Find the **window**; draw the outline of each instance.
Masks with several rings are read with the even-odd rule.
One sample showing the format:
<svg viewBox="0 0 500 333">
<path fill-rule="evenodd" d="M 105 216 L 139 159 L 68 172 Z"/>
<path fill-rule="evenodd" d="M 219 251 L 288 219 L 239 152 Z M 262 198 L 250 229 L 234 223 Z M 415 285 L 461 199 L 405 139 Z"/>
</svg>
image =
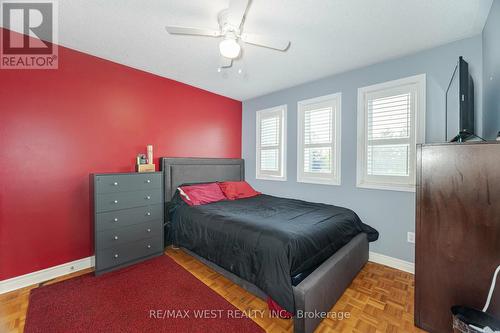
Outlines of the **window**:
<svg viewBox="0 0 500 333">
<path fill-rule="evenodd" d="M 415 191 L 416 144 L 423 142 L 425 135 L 425 92 L 426 88 L 425 75 L 414 76 L 358 89 L 358 142 L 357 187 L 409 191 Z"/>
<path fill-rule="evenodd" d="M 286 153 L 285 149 L 286 139 L 286 105 L 275 107 L 257 112 L 256 136 L 257 140 L 256 145 L 256 179 L 281 180 L 286 180 Z"/>
<path fill-rule="evenodd" d="M 341 93 L 311 99 L 298 102 L 298 137 L 297 180 L 299 182 L 340 185 L 340 123 L 341 101 Z"/>
</svg>

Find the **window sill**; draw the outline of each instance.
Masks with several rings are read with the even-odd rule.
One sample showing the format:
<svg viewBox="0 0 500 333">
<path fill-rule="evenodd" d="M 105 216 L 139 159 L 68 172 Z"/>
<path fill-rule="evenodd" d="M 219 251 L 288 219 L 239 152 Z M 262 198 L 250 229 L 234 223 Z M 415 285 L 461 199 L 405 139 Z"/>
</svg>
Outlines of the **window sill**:
<svg viewBox="0 0 500 333">
<path fill-rule="evenodd" d="M 341 182 L 339 180 L 323 179 L 297 178 L 297 182 L 300 183 L 306 183 L 323 185 L 327 185 L 332 186 L 330 185 L 336 186 L 340 186 L 341 184 Z"/>
<path fill-rule="evenodd" d="M 416 190 L 416 186 L 414 185 L 406 185 L 388 184 L 368 183 L 359 183 L 355 186 L 358 188 L 370 189 L 379 190 L 389 190 L 393 191 L 410 192 L 415 192 Z"/>
<path fill-rule="evenodd" d="M 273 176 L 261 175 L 256 175 L 256 179 L 259 180 L 264 180 L 281 181 L 285 181 L 287 180 L 286 177 Z"/>
</svg>

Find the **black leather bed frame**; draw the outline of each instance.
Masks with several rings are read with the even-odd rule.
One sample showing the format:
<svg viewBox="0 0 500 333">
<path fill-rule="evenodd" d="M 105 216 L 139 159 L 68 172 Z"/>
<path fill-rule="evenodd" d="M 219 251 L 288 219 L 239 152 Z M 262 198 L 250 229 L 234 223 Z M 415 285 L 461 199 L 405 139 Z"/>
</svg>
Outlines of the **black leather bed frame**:
<svg viewBox="0 0 500 333">
<path fill-rule="evenodd" d="M 352 281 L 357 274 L 368 260 L 368 243 L 366 234 L 362 233 L 357 236 L 328 259 L 296 286 L 293 287 L 294 298 L 296 307 L 296 314 L 306 313 L 307 316 L 294 316 L 294 333 L 312 333 L 322 320 L 322 317 L 311 315 L 315 313 L 329 311 Z M 208 158 L 166 158 L 161 158 L 161 167 L 164 174 L 164 183 L 165 203 L 169 202 L 179 185 L 187 183 L 225 181 L 237 181 L 244 180 L 244 160 L 240 159 Z M 203 258 L 203 254 L 193 252 L 182 249 L 226 277 L 255 295 L 266 300 L 266 294 L 255 285 Z"/>
</svg>

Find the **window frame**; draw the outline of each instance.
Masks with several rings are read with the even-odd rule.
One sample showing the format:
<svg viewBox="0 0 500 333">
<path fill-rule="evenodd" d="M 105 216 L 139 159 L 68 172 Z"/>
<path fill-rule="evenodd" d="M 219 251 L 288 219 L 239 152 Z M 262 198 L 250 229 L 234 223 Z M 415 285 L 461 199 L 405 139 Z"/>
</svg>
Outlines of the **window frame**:
<svg viewBox="0 0 500 333">
<path fill-rule="evenodd" d="M 341 185 L 341 123 L 342 93 L 336 93 L 299 101 L 297 104 L 297 182 L 328 185 Z M 304 141 L 305 119 L 305 112 L 311 109 L 319 108 L 332 107 L 332 141 L 330 145 L 324 145 L 318 144 L 318 146 L 329 146 L 332 150 L 332 162 L 331 166 L 332 172 L 326 175 L 322 174 L 308 173 L 304 171 L 304 149 L 307 147 Z"/>
<path fill-rule="evenodd" d="M 286 171 L 287 167 L 286 163 L 287 153 L 286 155 L 287 129 L 287 104 L 277 106 L 257 111 L 256 114 L 256 179 L 265 180 L 286 181 L 287 179 Z M 272 117 L 275 115 L 279 115 L 281 121 L 280 128 L 280 142 L 278 146 L 280 156 L 278 160 L 279 167 L 277 172 L 261 170 L 261 120 L 268 117 Z"/>
<path fill-rule="evenodd" d="M 421 74 L 363 87 L 358 89 L 357 122 L 357 177 L 356 186 L 360 188 L 415 192 L 416 178 L 416 145 L 425 142 L 425 124 L 426 102 L 426 74 Z M 414 109 L 413 125 L 410 129 L 410 149 L 409 176 L 371 176 L 367 174 L 368 168 L 366 164 L 368 148 L 368 141 L 367 124 L 368 120 L 367 99 L 367 94 L 389 94 L 392 90 L 396 95 L 398 90 L 408 90 L 409 85 L 413 90 L 416 97 Z M 393 139 L 396 141 L 401 139 Z"/>
</svg>

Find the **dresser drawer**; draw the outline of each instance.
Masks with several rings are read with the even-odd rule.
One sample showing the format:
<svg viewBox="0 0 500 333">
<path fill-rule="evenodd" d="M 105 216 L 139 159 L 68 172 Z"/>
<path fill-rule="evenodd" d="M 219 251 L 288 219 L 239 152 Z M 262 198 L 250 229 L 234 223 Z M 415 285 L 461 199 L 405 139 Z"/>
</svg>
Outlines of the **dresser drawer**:
<svg viewBox="0 0 500 333">
<path fill-rule="evenodd" d="M 147 190 L 131 192 L 123 192 L 100 194 L 96 195 L 96 206 L 95 208 L 96 212 L 110 211 L 155 204 L 162 203 L 162 189 L 150 189 L 152 190 Z"/>
<path fill-rule="evenodd" d="M 154 237 L 138 241 L 115 246 L 101 251 L 96 251 L 96 271 L 98 272 L 104 270 L 136 260 L 163 251 L 163 245 L 161 235 L 159 234 Z"/>
<path fill-rule="evenodd" d="M 134 174 L 112 175 L 100 175 L 95 178 L 95 189 L 96 193 L 111 193 L 153 189 L 158 189 L 162 187 L 162 173 L 146 173 L 142 174 Z"/>
<path fill-rule="evenodd" d="M 163 224 L 160 219 L 155 221 L 150 221 L 126 227 L 114 229 L 98 232 L 96 235 L 96 251 L 108 248 L 111 248 L 118 245 L 152 237 L 153 235 L 157 235 L 162 233 Z"/>
<path fill-rule="evenodd" d="M 95 224 L 96 232 L 100 232 L 104 230 L 114 229 L 118 229 L 132 225 L 155 220 L 163 220 L 163 204 L 155 204 L 155 205 L 139 207 L 101 213 L 97 213 L 95 219 Z"/>
</svg>

